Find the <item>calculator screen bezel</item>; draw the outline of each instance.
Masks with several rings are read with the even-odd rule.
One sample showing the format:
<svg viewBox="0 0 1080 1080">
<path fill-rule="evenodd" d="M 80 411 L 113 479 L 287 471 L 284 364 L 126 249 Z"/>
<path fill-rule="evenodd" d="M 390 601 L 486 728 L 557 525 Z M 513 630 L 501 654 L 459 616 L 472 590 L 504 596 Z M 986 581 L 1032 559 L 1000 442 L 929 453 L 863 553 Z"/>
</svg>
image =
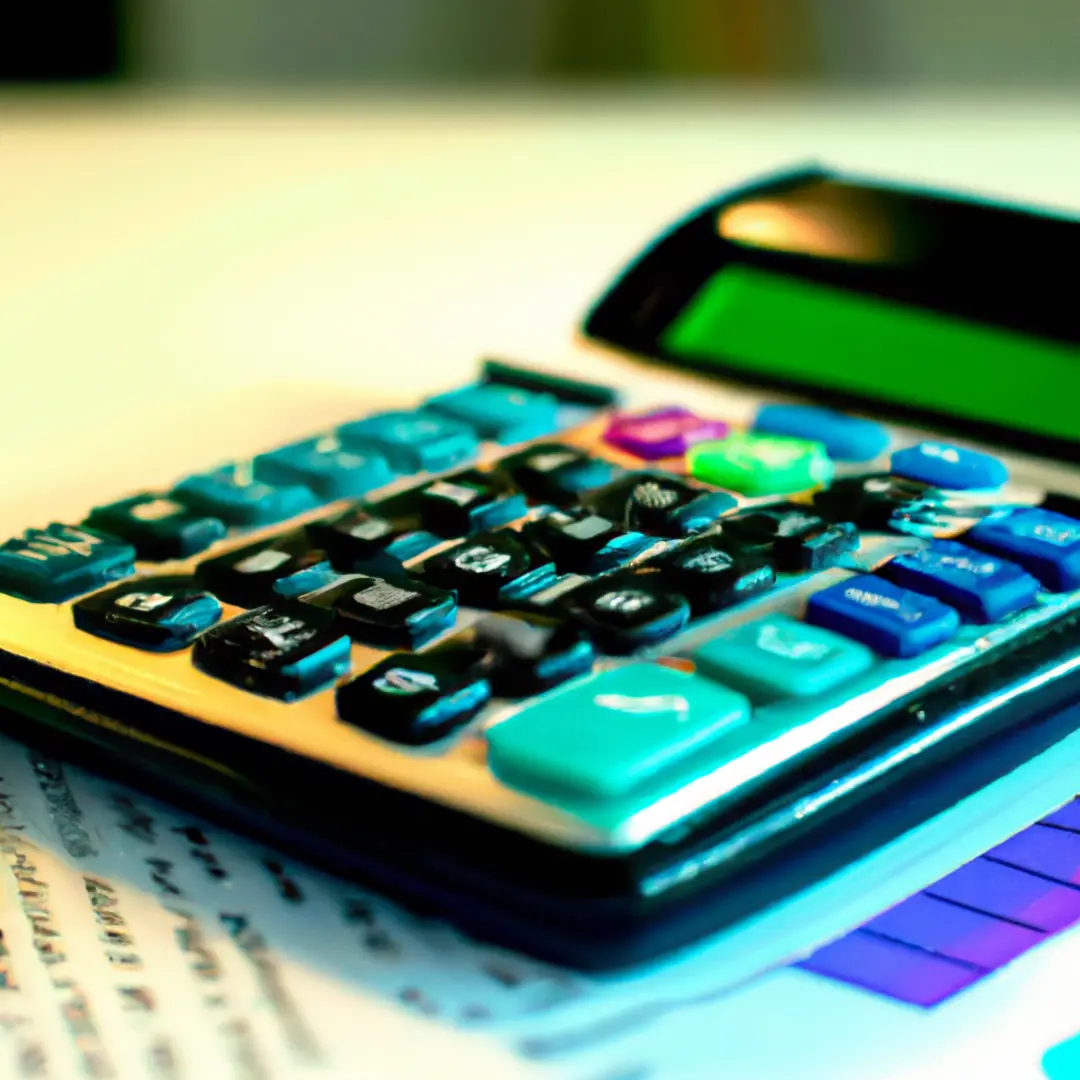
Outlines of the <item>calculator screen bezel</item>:
<svg viewBox="0 0 1080 1080">
<path fill-rule="evenodd" d="M 1080 462 L 1080 423 L 1075 439 L 1040 433 L 1023 427 L 992 423 L 958 414 L 955 403 L 945 401 L 940 411 L 890 396 L 886 399 L 727 363 L 720 357 L 700 359 L 674 353 L 664 345 L 664 333 L 708 281 L 729 264 L 755 265 L 862 295 L 919 304 L 926 309 L 972 318 L 972 311 L 960 312 L 932 296 L 889 295 L 890 284 L 855 265 L 799 254 L 758 252 L 752 255 L 720 238 L 716 224 L 724 210 L 749 200 L 783 195 L 816 182 L 838 182 L 869 193 L 947 209 L 960 203 L 966 212 L 985 213 L 988 226 L 1006 219 L 1010 228 L 1060 226 L 1067 240 L 1070 229 L 1080 238 L 1080 220 L 964 196 L 893 185 L 875 184 L 821 166 L 789 170 L 751 183 L 714 198 L 676 223 L 632 262 L 585 316 L 581 333 L 588 340 L 640 358 L 730 381 L 808 398 L 831 406 L 887 416 L 892 421 L 907 422 L 1050 458 Z M 1068 316 L 1040 334 L 1036 325 L 1004 325 L 990 308 L 975 315 L 979 322 L 1077 347 L 1080 363 L 1080 321 Z M 1009 270 L 1020 281 L 1026 269 L 1021 266 Z"/>
</svg>

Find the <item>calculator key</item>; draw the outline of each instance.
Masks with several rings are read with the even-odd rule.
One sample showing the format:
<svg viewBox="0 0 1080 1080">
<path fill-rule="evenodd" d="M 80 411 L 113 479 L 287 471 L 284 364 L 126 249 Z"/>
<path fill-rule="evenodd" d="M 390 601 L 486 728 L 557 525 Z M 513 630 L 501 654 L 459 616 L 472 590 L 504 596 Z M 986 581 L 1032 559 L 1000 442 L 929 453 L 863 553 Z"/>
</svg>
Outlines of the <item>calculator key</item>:
<svg viewBox="0 0 1080 1080">
<path fill-rule="evenodd" d="M 657 567 L 664 585 L 688 599 L 695 615 L 714 612 L 769 590 L 776 582 L 775 568 L 766 560 L 758 556 L 732 553 L 721 535 L 710 535 L 688 541 L 646 564 Z"/>
<path fill-rule="evenodd" d="M 416 648 L 453 625 L 456 617 L 457 605 L 455 594 L 406 576 L 387 579 L 360 574 L 340 578 L 329 586 L 301 597 L 297 604 L 302 608 L 309 606 L 334 611 L 340 630 L 349 634 L 353 639 L 370 645 L 387 648 Z"/>
<path fill-rule="evenodd" d="M 638 647 L 662 641 L 680 631 L 689 620 L 690 608 L 686 599 L 666 588 L 659 574 L 626 574 L 605 577 L 573 591 L 566 600 L 574 617 L 592 634 L 598 645 L 606 651 L 617 654 L 629 652 Z"/>
<path fill-rule="evenodd" d="M 592 456 L 582 449 L 559 444 L 549 443 L 538 445 L 500 460 L 496 466 L 498 472 L 531 500 L 563 507 L 573 505 L 585 493 L 611 483 L 623 470 L 611 463 Z"/>
<path fill-rule="evenodd" d="M 655 544 L 655 540 L 640 533 L 627 531 L 607 518 L 584 511 L 554 511 L 523 526 L 522 535 L 551 558 L 560 573 L 567 572 L 597 574 L 620 567 Z"/>
<path fill-rule="evenodd" d="M 819 442 L 834 461 L 868 462 L 882 454 L 889 445 L 890 437 L 884 426 L 870 419 L 852 416 L 817 406 L 773 403 L 762 406 L 758 412 L 753 425 L 754 433 L 783 436 Z"/>
<path fill-rule="evenodd" d="M 1023 508 L 992 515 L 975 526 L 965 537 L 975 546 L 1014 561 L 1035 577 L 1048 589 L 1054 591 L 1069 591 L 1080 588 L 1080 522 L 1053 511 L 1041 508 Z"/>
<path fill-rule="evenodd" d="M 492 607 L 499 603 L 550 584 L 555 578 L 555 566 L 549 559 L 527 546 L 516 533 L 506 530 L 479 534 L 438 552 L 425 560 L 420 569 L 425 581 L 457 593 L 461 603 L 478 607 Z"/>
<path fill-rule="evenodd" d="M 850 522 L 828 523 L 807 508 L 790 505 L 776 508 L 750 511 L 728 517 L 723 520 L 724 537 L 741 551 L 769 558 L 780 570 L 792 572 L 821 570 L 835 565 L 859 547 L 858 529 Z"/>
<path fill-rule="evenodd" d="M 813 509 L 830 521 L 851 521 L 859 528 L 869 531 L 886 531 L 898 516 L 915 512 L 926 504 L 928 489 L 926 485 L 885 474 L 872 474 L 865 476 L 836 479 L 829 487 L 815 493 L 813 500 Z"/>
<path fill-rule="evenodd" d="M 85 524 L 131 543 L 135 548 L 138 558 L 153 561 L 184 558 L 202 551 L 226 535 L 226 526 L 220 519 L 191 511 L 188 507 L 164 495 L 146 493 L 94 509 Z"/>
<path fill-rule="evenodd" d="M 544 796 L 556 791 L 592 798 L 616 798 L 632 792 L 665 769 L 681 763 L 746 723 L 750 714 L 749 702 L 740 694 L 699 676 L 656 665 L 639 662 L 576 679 L 492 726 L 487 731 L 489 762 L 496 775 L 509 785 Z"/>
<path fill-rule="evenodd" d="M 1063 884 L 1080 885 L 1080 834 L 1036 824 L 1026 829 L 986 852 L 988 858 L 1041 876 Z"/>
<path fill-rule="evenodd" d="M 552 395 L 493 383 L 483 383 L 442 394 L 426 401 L 425 408 L 466 423 L 485 439 L 505 444 L 526 441 L 551 433 L 559 427 L 559 400 Z"/>
<path fill-rule="evenodd" d="M 441 537 L 451 538 L 469 535 L 475 532 L 493 529 L 524 516 L 529 508 L 523 494 L 503 492 L 495 476 L 469 470 L 452 476 L 445 476 L 423 487 L 417 496 L 419 517 L 423 528 Z"/>
<path fill-rule="evenodd" d="M 324 552 L 312 547 L 304 531 L 295 531 L 283 536 L 251 544 L 200 563 L 196 571 L 200 583 L 225 602 L 242 607 L 252 608 L 273 602 L 275 598 L 275 583 L 307 570 L 330 571 L 330 565 Z"/>
<path fill-rule="evenodd" d="M 77 602 L 73 608 L 74 623 L 78 628 L 99 637 L 151 651 L 174 651 L 187 647 L 200 634 L 216 624 L 222 616 L 222 606 L 213 595 L 198 589 L 191 578 L 142 578 L 97 593 Z"/>
<path fill-rule="evenodd" d="M 719 519 L 737 507 L 739 502 L 736 497 L 727 492 L 716 491 L 702 493 L 689 502 L 671 511 L 668 518 L 670 525 L 670 535 L 685 537 L 707 530 L 717 523 Z"/>
<path fill-rule="evenodd" d="M 334 627 L 330 613 L 315 609 L 300 613 L 264 606 L 244 613 L 209 630 L 195 640 L 192 660 L 200 670 L 239 687 L 265 696 L 291 701 L 321 688 L 348 672 L 350 664 L 350 640 Z"/>
<path fill-rule="evenodd" d="M 672 475 L 634 472 L 601 489 L 582 497 L 583 504 L 596 513 L 629 529 L 660 536 L 678 537 L 686 534 L 685 525 L 676 517 L 679 511 L 703 495 L 712 495 Z M 721 493 L 719 505 L 726 509 L 735 504 L 734 498 Z M 712 520 L 724 511 L 719 510 Z"/>
<path fill-rule="evenodd" d="M 317 505 L 317 500 L 309 488 L 296 484 L 276 486 L 255 479 L 248 468 L 243 466 L 226 466 L 206 473 L 193 475 L 180 482 L 172 492 L 172 497 L 192 510 L 219 518 L 229 525 L 250 526 L 274 523 L 307 511 Z"/>
<path fill-rule="evenodd" d="M 1015 563 L 976 550 L 958 542 L 941 540 L 932 542 L 922 549 L 893 558 L 881 570 L 882 574 L 897 584 L 934 597 L 957 609 L 966 620 L 978 623 L 996 622 L 1033 604 L 1039 591 L 1039 582 Z"/>
<path fill-rule="evenodd" d="M 747 694 L 753 700 L 766 702 L 788 697 L 805 697 L 824 693 L 865 671 L 874 661 L 873 653 L 863 645 L 818 626 L 807 624 L 781 614 L 772 614 L 732 629 L 696 648 L 691 655 L 701 672 Z"/>
<path fill-rule="evenodd" d="M 834 475 L 832 463 L 821 443 L 785 437 L 738 433 L 716 442 L 703 442 L 689 449 L 687 458 L 691 474 L 696 478 L 719 487 L 751 496 L 778 494 L 791 494 L 828 484 Z"/>
<path fill-rule="evenodd" d="M 924 441 L 915 446 L 898 451 L 892 455 L 890 469 L 894 474 L 945 489 L 997 488 L 1008 481 L 1008 472 L 1003 463 L 989 454 L 931 441 Z"/>
<path fill-rule="evenodd" d="M 43 529 L 29 529 L 20 537 L 9 539 L 0 545 L 0 591 L 34 602 L 58 603 L 134 573 L 135 550 L 131 545 L 108 534 L 84 527 L 54 523 Z"/>
<path fill-rule="evenodd" d="M 474 717 L 491 697 L 491 686 L 482 670 L 476 668 L 474 656 L 467 651 L 460 656 L 448 650 L 437 653 L 417 654 L 399 653 L 386 657 L 370 669 L 338 687 L 336 694 L 337 711 L 340 719 L 388 740 L 409 745 L 424 745 L 443 738 Z"/>
<path fill-rule="evenodd" d="M 520 698 L 543 692 L 572 678 L 591 671 L 596 658 L 593 646 L 584 630 L 562 618 L 520 611 L 508 611 L 487 616 L 471 627 L 476 644 L 488 653 L 487 670 L 494 692 L 501 697 Z"/>
<path fill-rule="evenodd" d="M 393 469 L 398 472 L 440 471 L 474 457 L 479 448 L 479 439 L 473 428 L 459 421 L 424 409 L 412 412 L 387 412 L 345 425 L 337 433 L 344 446 L 361 450 L 373 449 L 383 454 Z"/>
<path fill-rule="evenodd" d="M 729 430 L 729 425 L 720 421 L 700 417 L 684 407 L 673 406 L 642 413 L 622 414 L 614 418 L 604 435 L 604 440 L 612 446 L 645 460 L 656 460 L 684 455 L 691 446 L 699 442 L 724 438 Z"/>
<path fill-rule="evenodd" d="M 841 633 L 865 644 L 884 656 L 906 658 L 917 656 L 953 637 L 960 627 L 960 617 L 955 609 L 934 598 L 899 586 L 874 575 L 855 576 L 821 590 L 811 596 L 807 609 L 807 621 Z"/>
<path fill-rule="evenodd" d="M 352 572 L 360 564 L 373 560 L 397 541 L 415 531 L 418 521 L 392 519 L 385 517 L 372 506 L 359 505 L 327 519 L 308 523 L 305 528 L 311 545 L 325 551 L 333 566 L 343 572 Z"/>
<path fill-rule="evenodd" d="M 272 485 L 301 485 L 310 489 L 323 502 L 363 495 L 392 481 L 395 475 L 385 457 L 373 450 L 357 451 L 344 449 L 335 436 L 309 440 L 256 456 L 253 463 L 255 479 Z"/>
</svg>

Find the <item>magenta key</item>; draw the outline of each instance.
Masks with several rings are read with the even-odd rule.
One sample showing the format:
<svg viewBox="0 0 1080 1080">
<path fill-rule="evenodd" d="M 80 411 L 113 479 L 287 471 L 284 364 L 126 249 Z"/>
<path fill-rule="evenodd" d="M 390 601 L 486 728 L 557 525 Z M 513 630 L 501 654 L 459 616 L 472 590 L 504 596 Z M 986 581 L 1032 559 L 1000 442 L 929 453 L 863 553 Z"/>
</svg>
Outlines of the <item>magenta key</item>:
<svg viewBox="0 0 1080 1080">
<path fill-rule="evenodd" d="M 729 425 L 721 421 L 705 419 L 682 407 L 665 407 L 647 413 L 618 415 L 614 418 L 604 436 L 605 442 L 645 460 L 655 460 L 683 455 L 692 445 L 701 441 L 723 439 L 729 431 Z"/>
</svg>

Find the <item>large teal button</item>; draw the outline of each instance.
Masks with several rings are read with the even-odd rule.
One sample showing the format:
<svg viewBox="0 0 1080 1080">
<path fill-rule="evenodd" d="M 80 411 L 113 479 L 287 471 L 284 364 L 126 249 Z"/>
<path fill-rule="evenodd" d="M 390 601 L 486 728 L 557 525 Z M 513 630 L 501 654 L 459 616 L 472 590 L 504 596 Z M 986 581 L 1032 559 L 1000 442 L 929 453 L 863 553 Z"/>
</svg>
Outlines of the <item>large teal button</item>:
<svg viewBox="0 0 1080 1080">
<path fill-rule="evenodd" d="M 559 424 L 559 402 L 554 396 L 496 384 L 482 384 L 463 388 L 437 396 L 426 402 L 426 408 L 468 424 L 484 438 L 507 444 L 528 440 L 555 431 Z"/>
<path fill-rule="evenodd" d="M 564 792 L 591 797 L 612 798 L 625 795 L 666 768 L 681 761 L 749 719 L 750 707 L 746 697 L 700 676 L 641 661 L 577 680 L 533 703 L 488 730 L 489 763 L 494 772 L 509 785 L 540 795 Z"/>
<path fill-rule="evenodd" d="M 706 643 L 693 653 L 693 659 L 702 672 L 743 691 L 759 702 L 820 694 L 867 669 L 874 660 L 873 653 L 863 645 L 828 630 L 777 614 L 744 624 Z"/>
</svg>

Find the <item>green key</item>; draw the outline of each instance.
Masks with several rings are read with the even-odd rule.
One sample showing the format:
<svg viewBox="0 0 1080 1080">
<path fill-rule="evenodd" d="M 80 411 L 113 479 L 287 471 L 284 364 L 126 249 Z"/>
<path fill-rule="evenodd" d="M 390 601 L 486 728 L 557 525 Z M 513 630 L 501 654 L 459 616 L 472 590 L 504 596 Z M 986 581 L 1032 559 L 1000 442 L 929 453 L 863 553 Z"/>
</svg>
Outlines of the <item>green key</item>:
<svg viewBox="0 0 1080 1080">
<path fill-rule="evenodd" d="M 691 474 L 697 479 L 750 496 L 782 494 L 792 494 L 828 484 L 832 480 L 833 466 L 822 443 L 788 437 L 737 433 L 722 440 L 699 443 L 688 451 L 687 460 Z"/>
</svg>

